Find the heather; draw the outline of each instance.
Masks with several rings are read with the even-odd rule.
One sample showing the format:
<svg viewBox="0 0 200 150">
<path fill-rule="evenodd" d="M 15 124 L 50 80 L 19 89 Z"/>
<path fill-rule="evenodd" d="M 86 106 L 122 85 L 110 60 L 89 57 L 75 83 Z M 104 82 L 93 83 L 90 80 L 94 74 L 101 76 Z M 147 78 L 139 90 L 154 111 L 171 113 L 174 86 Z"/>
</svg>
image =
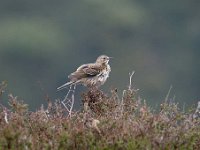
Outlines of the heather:
<svg viewBox="0 0 200 150">
<path fill-rule="evenodd" d="M 80 149 L 85 150 L 90 149 L 109 150 L 107 149 L 120 150 L 125 149 L 129 150 L 138 149 L 200 149 L 200 129 L 199 108 L 195 107 L 187 110 L 181 110 L 178 104 L 170 100 L 170 95 L 167 95 L 157 111 L 147 105 L 146 101 L 140 98 L 138 89 L 132 86 L 130 81 L 130 85 L 124 90 L 122 95 L 119 95 L 117 88 L 113 89 L 110 91 L 104 91 L 96 89 L 85 91 L 87 92 L 82 93 L 82 108 L 78 111 L 72 111 L 70 115 L 59 99 L 55 100 L 48 100 L 48 106 L 44 108 L 43 104 L 37 111 L 30 111 L 27 104 L 11 94 L 8 95 L 9 108 L 1 104 L 0 111 L 0 149 L 4 150 L 9 149 L 23 149 L 28 150 L 53 149 Z M 6 87 L 2 82 L 0 89 L 1 97 Z"/>
</svg>

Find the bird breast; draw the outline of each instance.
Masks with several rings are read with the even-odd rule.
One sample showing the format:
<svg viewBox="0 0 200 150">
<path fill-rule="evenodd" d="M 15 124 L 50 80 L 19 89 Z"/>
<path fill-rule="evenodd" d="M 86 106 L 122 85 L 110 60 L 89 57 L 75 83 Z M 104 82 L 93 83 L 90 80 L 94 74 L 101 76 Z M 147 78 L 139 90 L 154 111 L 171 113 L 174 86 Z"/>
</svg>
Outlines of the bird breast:
<svg viewBox="0 0 200 150">
<path fill-rule="evenodd" d="M 102 84 L 104 84 L 107 79 L 109 76 L 109 74 L 111 70 L 109 65 L 107 65 L 107 67 L 101 71 L 101 72 L 98 76 L 98 81 Z"/>
<path fill-rule="evenodd" d="M 96 86 L 98 87 L 104 84 L 109 76 L 109 74 L 111 70 L 109 65 L 106 66 L 106 67 L 102 69 L 98 75 L 91 78 L 84 78 L 83 80 L 83 84 L 86 86 L 93 87 L 91 86 Z"/>
</svg>

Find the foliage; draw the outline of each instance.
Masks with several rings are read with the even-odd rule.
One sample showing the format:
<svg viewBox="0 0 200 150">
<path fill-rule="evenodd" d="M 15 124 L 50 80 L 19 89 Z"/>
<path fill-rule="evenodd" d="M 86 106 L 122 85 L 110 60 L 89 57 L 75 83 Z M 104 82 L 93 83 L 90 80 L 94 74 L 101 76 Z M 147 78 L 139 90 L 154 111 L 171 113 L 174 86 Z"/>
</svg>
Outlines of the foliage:
<svg viewBox="0 0 200 150">
<path fill-rule="evenodd" d="M 194 110 L 192 110 L 185 112 L 180 111 L 177 104 L 169 102 L 167 99 L 162 103 L 158 112 L 156 112 L 149 108 L 147 104 L 139 98 L 137 91 L 133 88 L 130 87 L 124 91 L 121 99 L 120 99 L 116 89 L 112 90 L 110 94 L 106 94 L 102 91 L 93 89 L 82 94 L 83 110 L 74 112 L 71 117 L 67 117 L 66 111 L 59 101 L 53 102 L 49 101 L 47 108 L 41 107 L 37 112 L 30 112 L 25 104 L 16 97 L 9 95 L 9 101 L 10 107 L 7 108 L 1 104 L 0 117 L 0 149 L 64 149 L 105 149 L 115 149 L 119 150 L 124 149 L 130 150 L 135 149 L 200 149 L 200 121 L 199 117 L 193 118 Z"/>
</svg>

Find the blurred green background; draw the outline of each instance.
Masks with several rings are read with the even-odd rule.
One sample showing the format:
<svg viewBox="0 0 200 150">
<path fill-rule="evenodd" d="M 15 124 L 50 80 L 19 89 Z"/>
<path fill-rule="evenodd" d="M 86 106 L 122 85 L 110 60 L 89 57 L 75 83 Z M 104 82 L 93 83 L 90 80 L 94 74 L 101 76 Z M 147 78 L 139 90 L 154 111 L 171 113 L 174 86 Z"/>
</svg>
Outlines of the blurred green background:
<svg viewBox="0 0 200 150">
<path fill-rule="evenodd" d="M 11 92 L 30 105 L 30 109 L 37 109 L 40 105 L 45 103 L 45 96 L 49 95 L 50 99 L 63 98 L 66 91 L 57 92 L 56 88 L 67 81 L 67 75 L 74 70 L 81 64 L 95 61 L 96 57 L 101 54 L 106 54 L 115 58 L 111 62 L 112 71 L 110 77 L 102 89 L 106 91 L 114 87 L 118 87 L 119 93 L 128 86 L 129 79 L 128 74 L 133 70 L 137 71 L 133 79 L 136 87 L 140 89 L 140 96 L 144 99 L 152 106 L 158 105 L 164 98 L 169 89 L 170 85 L 174 85 L 171 93 L 171 97 L 176 96 L 176 101 L 188 105 L 194 104 L 198 101 L 200 94 L 200 79 L 199 75 L 200 71 L 200 63 L 199 59 L 200 51 L 200 3 L 196 0 L 170 0 L 166 1 L 152 0 L 84 0 L 80 1 L 60 0 L 56 1 L 50 0 L 19 0 L 15 1 L 7 0 L 0 0 L 0 81 L 8 81 L 7 94 Z M 76 96 L 76 107 L 80 106 L 80 97 Z M 86 88 L 78 87 L 77 91 L 78 95 Z"/>
</svg>

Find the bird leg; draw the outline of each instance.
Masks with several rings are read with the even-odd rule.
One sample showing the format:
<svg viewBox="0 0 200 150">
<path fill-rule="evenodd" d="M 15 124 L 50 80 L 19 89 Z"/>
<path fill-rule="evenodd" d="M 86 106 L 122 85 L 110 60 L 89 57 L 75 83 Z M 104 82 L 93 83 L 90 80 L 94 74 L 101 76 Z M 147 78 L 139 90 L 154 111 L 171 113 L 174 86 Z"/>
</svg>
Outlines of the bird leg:
<svg viewBox="0 0 200 150">
<path fill-rule="evenodd" d="M 74 95 L 76 87 L 76 84 L 72 85 L 71 84 L 70 86 L 67 94 L 63 100 L 61 102 L 67 111 L 68 112 L 68 116 L 72 117 L 71 116 L 74 104 Z M 72 87 L 72 86 L 73 86 L 73 90 Z M 71 93 L 71 98 L 70 96 Z"/>
</svg>

